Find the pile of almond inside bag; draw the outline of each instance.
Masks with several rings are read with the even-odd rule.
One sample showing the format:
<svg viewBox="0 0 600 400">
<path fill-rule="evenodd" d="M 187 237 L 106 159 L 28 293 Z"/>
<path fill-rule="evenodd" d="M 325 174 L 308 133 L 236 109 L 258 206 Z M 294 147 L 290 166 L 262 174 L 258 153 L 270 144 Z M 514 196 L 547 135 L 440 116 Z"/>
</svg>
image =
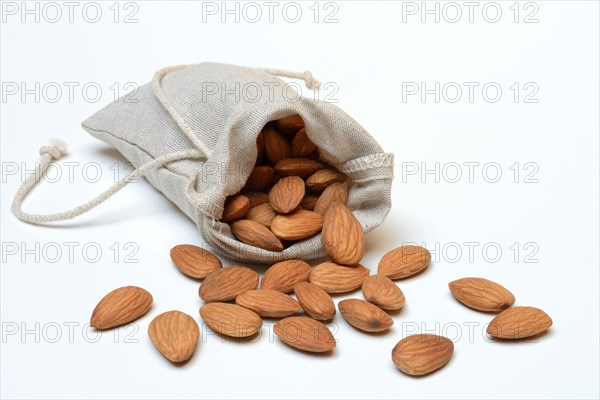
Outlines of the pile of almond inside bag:
<svg viewBox="0 0 600 400">
<path fill-rule="evenodd" d="M 267 269 L 262 278 L 251 268 L 235 265 L 223 267 L 220 259 L 206 249 L 188 244 L 177 245 L 169 252 L 174 264 L 185 275 L 202 281 L 198 294 L 204 302 L 198 313 L 208 327 L 219 334 L 237 338 L 255 336 L 261 330 L 263 318 L 278 319 L 273 329 L 279 339 L 295 349 L 308 352 L 333 352 L 337 342 L 325 323 L 335 320 L 336 308 L 332 295 L 362 290 L 363 299 L 352 298 L 339 301 L 336 306 L 344 319 L 357 330 L 367 332 L 387 332 L 394 322 L 388 312 L 402 309 L 406 297 L 395 282 L 420 273 L 429 266 L 432 257 L 427 249 L 417 246 L 401 246 L 387 252 L 380 260 L 376 275 L 360 263 L 366 247 L 362 226 L 346 205 L 352 185 L 343 174 L 320 159 L 318 149 L 307 137 L 301 116 L 293 115 L 267 124 L 258 136 L 256 165 L 241 192 L 227 199 L 221 221 L 230 224 L 233 235 L 241 242 L 272 251 L 281 251 L 292 244 L 321 233 L 322 245 L 330 260 L 313 267 L 301 260 L 288 260 L 276 263 Z M 450 282 L 449 288 L 455 299 L 474 310 L 499 313 L 487 327 L 487 334 L 499 339 L 522 339 L 542 333 L 552 325 L 552 320 L 544 311 L 533 307 L 513 307 L 515 296 L 504 287 L 487 279 L 467 277 Z M 155 316 L 148 326 L 148 335 L 160 353 L 175 364 L 185 362 L 193 355 L 198 345 L 200 329 L 194 317 L 174 309 Z M 401 339 L 391 351 L 391 361 L 404 373 L 415 376 L 428 374 L 446 365 L 452 356 L 455 346 L 449 338 L 432 334 L 414 334 Z M 137 286 L 125 286 L 108 293 L 96 306 L 91 317 L 91 325 L 100 330 L 115 328 L 140 318 L 150 310 L 154 298 L 149 292 Z"/>
</svg>

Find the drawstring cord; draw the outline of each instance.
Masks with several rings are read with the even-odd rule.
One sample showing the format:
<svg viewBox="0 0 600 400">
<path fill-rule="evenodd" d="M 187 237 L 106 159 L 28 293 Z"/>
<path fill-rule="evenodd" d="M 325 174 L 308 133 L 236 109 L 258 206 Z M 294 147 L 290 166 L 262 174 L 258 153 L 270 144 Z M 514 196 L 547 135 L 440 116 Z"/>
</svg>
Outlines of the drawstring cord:
<svg viewBox="0 0 600 400">
<path fill-rule="evenodd" d="M 274 69 L 266 68 L 264 71 L 270 74 L 282 77 L 287 77 L 287 78 L 303 80 L 307 88 L 311 90 L 319 90 L 320 86 L 320 82 L 316 79 L 314 77 L 310 71 L 306 71 L 302 73 L 297 73 L 279 69 Z"/>
</svg>

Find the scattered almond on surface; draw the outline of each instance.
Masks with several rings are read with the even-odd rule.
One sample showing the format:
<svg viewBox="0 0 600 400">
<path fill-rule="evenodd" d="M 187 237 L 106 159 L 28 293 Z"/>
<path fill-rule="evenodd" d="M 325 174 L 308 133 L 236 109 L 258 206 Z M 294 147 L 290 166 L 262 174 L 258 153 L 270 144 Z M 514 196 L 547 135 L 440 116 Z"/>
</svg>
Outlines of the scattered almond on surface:
<svg viewBox="0 0 600 400">
<path fill-rule="evenodd" d="M 153 302 L 153 297 L 149 292 L 142 288 L 134 286 L 127 286 L 113 290 L 102 298 L 93 311 L 91 316 L 90 325 L 95 328 L 101 330 L 108 329 L 123 325 L 132 322 L 148 312 Z"/>
<path fill-rule="evenodd" d="M 203 279 L 209 274 L 221 268 L 223 263 L 212 253 L 200 247 L 188 244 L 180 244 L 182 245 L 177 245 L 171 249 L 170 254 L 172 260 L 180 272 L 190 277 L 198 279 Z"/>
<path fill-rule="evenodd" d="M 401 340 L 394 348 L 392 352 L 392 359 L 397 368 L 408 375 L 419 376 L 428 374 L 439 369 L 448 363 L 452 355 L 454 348 L 453 342 L 442 336 L 430 334 L 415 334 L 407 337 Z"/>
<path fill-rule="evenodd" d="M 306 282 L 300 282 L 294 286 L 294 292 L 303 310 L 312 318 L 317 320 L 326 321 L 333 319 L 336 313 L 335 305 L 331 296 L 320 287 L 312 283 Z"/>
<path fill-rule="evenodd" d="M 304 351 L 321 353 L 332 350 L 336 346 L 336 342 L 328 327 L 321 323 L 311 318 L 300 316 L 288 317 L 277 322 L 274 327 L 274 332 L 282 341 L 291 346 Z"/>
<path fill-rule="evenodd" d="M 431 255 L 429 251 L 423 247 L 409 245 L 411 246 L 402 246 L 392 250 L 385 254 L 381 260 L 378 267 L 378 274 L 385 276 L 393 280 L 402 279 L 416 274 L 424 270 L 429 266 L 431 259 Z"/>
<path fill-rule="evenodd" d="M 393 321 L 388 314 L 378 307 L 364 300 L 356 299 L 347 299 L 339 302 L 338 307 L 344 319 L 353 326 L 365 332 L 380 332 L 388 330 L 393 325 Z"/>
<path fill-rule="evenodd" d="M 287 317 L 296 313 L 301 310 L 301 306 L 295 299 L 288 295 L 278 291 L 261 289 L 244 292 L 236 297 L 236 303 L 240 306 L 253 311 L 262 317 L 279 318 Z"/>
<path fill-rule="evenodd" d="M 286 293 L 292 292 L 296 284 L 300 282 L 308 281 L 311 268 L 304 260 L 287 260 L 275 264 L 266 270 L 261 281 L 260 286 L 261 289 L 274 290 Z"/>
<path fill-rule="evenodd" d="M 325 262 L 312 269 L 310 273 L 309 280 L 311 283 L 315 284 L 323 289 L 328 293 L 344 293 L 360 288 L 364 281 L 369 275 L 370 271 L 362 265 L 358 265 L 353 267 L 339 265 L 332 262 Z"/>
<path fill-rule="evenodd" d="M 224 335 L 235 337 L 248 337 L 257 333 L 262 328 L 262 321 L 259 315 L 252 311 L 234 304 L 216 302 L 206 304 L 200 308 L 200 314 L 205 323 L 213 330 Z"/>
<path fill-rule="evenodd" d="M 551 318 L 542 310 L 534 307 L 527 307 L 521 306 L 507 309 L 496 316 L 487 327 L 487 333 L 494 337 L 502 339 L 520 339 L 530 337 L 536 335 L 545 331 L 552 326 L 553 322 Z"/>
<path fill-rule="evenodd" d="M 197 348 L 199 337 L 199 328 L 195 320 L 190 316 L 182 312 L 173 310 L 163 313 L 154 318 L 150 324 L 148 329 L 148 333 L 152 341 L 161 354 L 171 361 L 177 363 L 186 361 L 191 357 Z"/>
<path fill-rule="evenodd" d="M 449 283 L 449 288 L 452 294 L 458 301 L 471 308 L 481 311 L 491 312 L 502 311 L 514 304 L 515 298 L 513 294 L 501 285 L 483 278 L 462 278 Z"/>
<path fill-rule="evenodd" d="M 362 290 L 364 298 L 369 302 L 384 310 L 399 310 L 404 306 L 405 300 L 405 296 L 399 287 L 387 277 L 379 275 L 373 275 L 366 278 L 362 285 Z"/>
<path fill-rule="evenodd" d="M 253 290 L 257 287 L 259 280 L 258 274 L 254 271 L 246 267 L 238 266 L 235 265 L 222 268 L 208 275 L 202 283 L 199 290 L 199 295 L 201 299 L 207 302 L 221 302 L 233 300 L 240 294 L 249 290 Z"/>
</svg>

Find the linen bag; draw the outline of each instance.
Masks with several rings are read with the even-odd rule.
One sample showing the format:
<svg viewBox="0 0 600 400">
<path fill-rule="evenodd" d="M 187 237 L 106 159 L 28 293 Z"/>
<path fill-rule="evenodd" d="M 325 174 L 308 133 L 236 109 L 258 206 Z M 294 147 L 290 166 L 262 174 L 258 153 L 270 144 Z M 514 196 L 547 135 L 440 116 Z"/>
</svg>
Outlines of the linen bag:
<svg viewBox="0 0 600 400">
<path fill-rule="evenodd" d="M 232 259 L 252 262 L 269 263 L 296 258 L 308 260 L 324 256 L 320 235 L 296 243 L 281 252 L 268 251 L 239 242 L 232 234 L 228 224 L 219 222 L 226 197 L 236 193 L 242 188 L 257 159 L 256 138 L 267 122 L 295 114 L 303 118 L 307 135 L 318 147 L 322 158 L 348 176 L 351 184 L 348 204 L 366 233 L 381 224 L 390 210 L 393 173 L 393 154 L 384 152 L 377 142 L 356 121 L 335 105 L 299 95 L 292 86 L 276 76 L 303 79 L 309 89 L 318 89 L 318 83 L 308 71 L 303 74 L 206 62 L 196 65 L 170 67 L 158 71 L 151 82 L 140 87 L 135 96 L 137 102 L 116 101 L 108 105 L 83 122 L 82 127 L 93 136 L 117 148 L 138 169 L 95 199 L 75 209 L 51 215 L 31 215 L 20 210 L 23 199 L 36 182 L 36 176 L 26 182 L 15 196 L 12 211 L 19 219 L 32 223 L 42 223 L 72 218 L 94 208 L 139 176 L 143 176 L 194 221 L 204 240 L 217 252 Z M 38 177 L 44 173 L 49 163 L 67 153 L 63 142 L 56 141 L 42 148 Z"/>
</svg>

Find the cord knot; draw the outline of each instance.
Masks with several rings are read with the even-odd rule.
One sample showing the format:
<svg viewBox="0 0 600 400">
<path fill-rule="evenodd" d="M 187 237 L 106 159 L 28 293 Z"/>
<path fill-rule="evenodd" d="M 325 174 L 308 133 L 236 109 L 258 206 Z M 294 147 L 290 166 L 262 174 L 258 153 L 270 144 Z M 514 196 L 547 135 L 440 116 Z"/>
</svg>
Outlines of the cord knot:
<svg viewBox="0 0 600 400">
<path fill-rule="evenodd" d="M 49 145 L 41 147 L 39 153 L 41 155 L 49 154 L 52 158 L 56 160 L 60 159 L 63 155 L 67 154 L 67 148 L 66 144 L 62 141 L 58 139 L 52 139 Z"/>
<path fill-rule="evenodd" d="M 320 82 L 316 79 L 314 77 L 311 72 L 307 70 L 304 73 L 303 79 L 305 82 L 306 87 L 311 90 L 318 90 L 320 87 Z"/>
</svg>

